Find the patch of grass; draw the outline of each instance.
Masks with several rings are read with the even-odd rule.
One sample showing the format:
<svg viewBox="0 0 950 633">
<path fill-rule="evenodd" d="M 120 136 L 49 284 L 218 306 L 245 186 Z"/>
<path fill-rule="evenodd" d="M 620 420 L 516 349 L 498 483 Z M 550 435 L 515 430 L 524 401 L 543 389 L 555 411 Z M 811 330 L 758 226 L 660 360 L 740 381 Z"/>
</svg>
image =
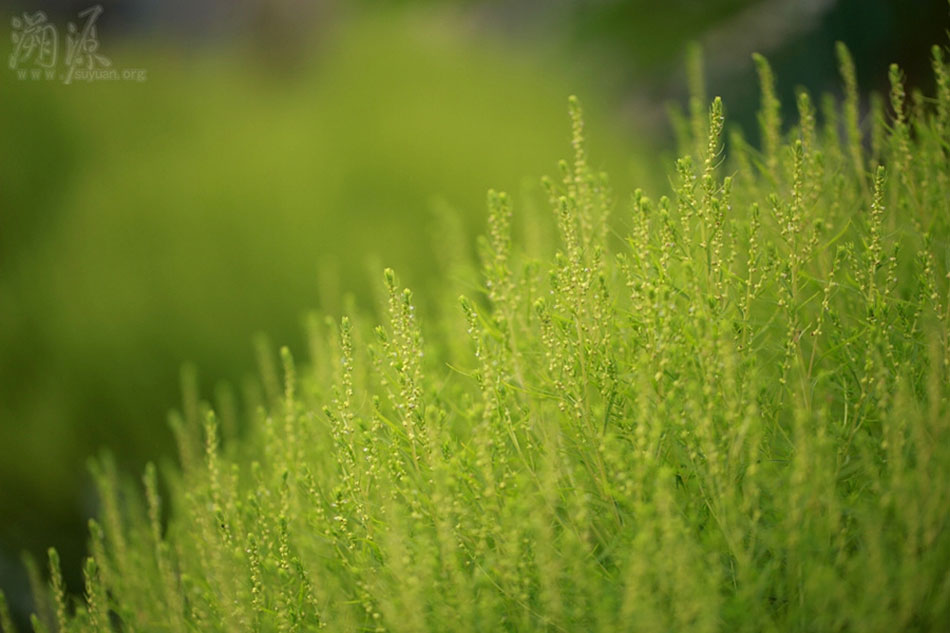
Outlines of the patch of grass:
<svg viewBox="0 0 950 633">
<path fill-rule="evenodd" d="M 448 250 L 444 267 L 481 284 L 420 317 L 413 294 L 387 269 L 380 295 L 380 325 L 364 312 L 310 322 L 311 360 L 299 368 L 287 350 L 261 353 L 262 397 L 245 438 L 221 443 L 229 412 L 193 402 L 174 422 L 182 466 L 163 469 L 168 492 L 161 496 L 155 467 L 146 469 L 144 498 L 121 480 L 108 458 L 95 467 L 103 510 L 92 526 L 85 599 L 67 604 L 55 553 L 50 553 L 51 591 L 37 594 L 36 630 L 275 631 L 313 630 L 778 631 L 931 631 L 950 621 L 950 470 L 948 232 L 950 217 L 950 73 L 943 50 L 934 48 L 937 96 L 908 95 L 895 67 L 888 111 L 862 125 L 848 54 L 838 51 L 847 90 L 842 112 L 827 99 L 822 127 L 807 93 L 798 98 L 798 124 L 784 133 L 766 60 L 757 60 L 763 82 L 762 153 L 733 136 L 728 157 L 723 152 L 724 107 L 718 99 L 688 127 L 701 133 L 676 165 L 671 192 L 656 199 L 638 191 L 616 203 L 605 178 L 589 167 L 579 105 L 572 99 L 573 157 L 546 186 L 559 242 L 526 252 L 511 236 L 514 223 L 528 235 L 547 235 L 541 213 L 516 214 L 505 194 L 489 193 L 488 234 L 482 242 L 480 271 Z M 621 241 L 608 230 L 607 214 L 619 214 L 630 229 Z"/>
<path fill-rule="evenodd" d="M 149 69 L 149 81 L 62 85 L 56 82 L 0 81 L 0 397 L 0 517 L 0 587 L 14 584 L 8 564 L 23 547 L 40 556 L 55 543 L 68 570 L 80 568 L 91 489 L 85 459 L 104 445 L 114 452 L 121 471 L 141 471 L 147 460 L 174 453 L 173 440 L 163 422 L 179 391 L 179 367 L 186 361 L 197 367 L 202 389 L 210 393 L 219 380 L 237 384 L 256 371 L 252 336 L 261 331 L 295 350 L 306 349 L 301 319 L 313 306 L 338 312 L 344 291 L 369 308 L 381 265 L 368 265 L 378 257 L 394 268 L 424 297 L 440 280 L 428 230 L 435 198 L 466 211 L 457 216 L 465 248 L 485 228 L 481 205 L 489 185 L 518 192 L 523 178 L 534 184 L 560 150 L 564 135 L 562 98 L 577 82 L 529 50 L 512 48 L 496 37 L 466 31 L 453 12 L 405 10 L 368 15 L 358 12 L 329 21 L 313 39 L 323 47 L 301 53 L 298 68 L 220 44 L 184 55 L 180 43 L 135 41 L 107 53 L 118 64 Z M 607 134 L 609 115 L 590 116 L 599 156 L 615 175 L 625 174 L 632 151 L 626 134 Z M 77 586 L 80 574 L 66 572 L 67 581 Z"/>
</svg>

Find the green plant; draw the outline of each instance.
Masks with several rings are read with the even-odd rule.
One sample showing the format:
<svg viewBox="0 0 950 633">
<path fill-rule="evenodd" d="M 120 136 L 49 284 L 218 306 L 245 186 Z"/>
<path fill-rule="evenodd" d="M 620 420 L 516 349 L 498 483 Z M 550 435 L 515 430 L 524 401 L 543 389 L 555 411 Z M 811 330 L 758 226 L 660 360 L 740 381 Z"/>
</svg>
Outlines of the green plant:
<svg viewBox="0 0 950 633">
<path fill-rule="evenodd" d="M 54 542 L 68 571 L 80 568 L 92 481 L 83 476 L 87 457 L 104 446 L 114 453 L 121 471 L 139 472 L 148 460 L 175 453 L 164 419 L 179 390 L 179 366 L 186 360 L 199 369 L 202 391 L 212 392 L 219 380 L 238 385 L 255 370 L 252 338 L 259 330 L 295 349 L 304 349 L 301 319 L 313 306 L 337 312 L 343 291 L 370 307 L 379 267 L 367 264 L 383 255 L 423 297 L 438 273 L 424 227 L 437 197 L 460 207 L 466 247 L 485 224 L 479 207 L 490 184 L 516 190 L 526 175 L 536 181 L 558 151 L 563 97 L 574 82 L 527 50 L 518 50 L 494 36 L 465 31 L 463 22 L 445 12 L 408 10 L 341 16 L 322 25 L 312 41 L 325 44 L 300 56 L 300 68 L 232 49 L 224 41 L 185 61 L 178 42 L 135 38 L 117 50 L 119 35 L 104 38 L 116 63 L 148 69 L 155 81 L 65 91 L 58 82 L 0 81 L 0 370 L 0 588 L 16 583 L 10 563 L 24 547 L 39 556 Z M 629 165 L 629 139 L 617 134 L 598 145 L 598 156 L 617 173 Z M 592 129 L 605 128 L 609 117 L 592 115 Z M 82 576 L 66 571 L 67 583 L 78 585 Z M 504 152 L 490 133 L 506 138 Z"/>
<path fill-rule="evenodd" d="M 783 133 L 767 62 L 757 59 L 763 86 L 762 153 L 733 135 L 728 162 L 723 156 L 724 110 L 718 99 L 689 126 L 703 135 L 677 163 L 672 194 L 653 200 L 640 191 L 619 206 L 629 236 L 615 241 L 606 221 L 614 200 L 604 177 L 593 172 L 584 150 L 581 108 L 571 100 L 574 161 L 562 163 L 560 179 L 545 181 L 560 240 L 553 256 L 524 253 L 511 237 L 515 217 L 506 194 L 489 193 L 489 233 L 481 244 L 481 288 L 420 318 L 392 271 L 386 270 L 377 328 L 362 314 L 310 321 L 311 363 L 298 369 L 286 348 L 280 354 L 283 379 L 269 353 L 262 354 L 263 401 L 243 439 L 221 445 L 219 427 L 228 413 L 192 402 L 174 424 L 182 468 L 164 468 L 169 491 L 160 498 L 156 468 L 146 469 L 144 502 L 106 458 L 95 468 L 103 509 L 92 527 L 84 600 L 68 605 L 54 551 L 50 555 L 51 589 L 37 595 L 36 631 L 247 631 L 345 630 L 930 631 L 950 622 L 950 367 L 948 273 L 950 202 L 950 73 L 943 49 L 933 49 L 937 97 L 907 96 L 898 68 L 891 68 L 890 114 L 871 121 L 870 143 L 861 127 L 850 58 L 838 51 L 847 90 L 840 139 L 836 105 L 826 105 L 822 128 L 809 95 L 800 94 L 798 125 Z M 528 235 L 544 234 L 542 219 L 529 211 L 520 225 Z M 466 270 L 467 262 L 446 260 L 445 269 Z"/>
</svg>

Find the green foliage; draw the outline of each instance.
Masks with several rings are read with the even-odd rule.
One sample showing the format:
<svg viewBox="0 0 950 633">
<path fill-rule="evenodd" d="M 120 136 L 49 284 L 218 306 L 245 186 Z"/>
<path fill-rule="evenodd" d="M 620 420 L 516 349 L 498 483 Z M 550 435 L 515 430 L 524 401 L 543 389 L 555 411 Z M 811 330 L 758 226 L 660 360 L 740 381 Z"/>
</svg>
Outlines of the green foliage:
<svg viewBox="0 0 950 633">
<path fill-rule="evenodd" d="M 545 180 L 559 240 L 555 255 L 526 253 L 510 235 L 519 218 L 506 195 L 491 192 L 480 288 L 421 317 L 392 270 L 385 272 L 378 327 L 363 313 L 312 323 L 310 364 L 298 367 L 283 349 L 281 388 L 270 352 L 264 352 L 265 395 L 244 439 L 221 444 L 218 414 L 201 402 L 188 407 L 179 432 L 182 468 L 168 468 L 165 518 L 154 467 L 145 471 L 145 503 L 119 480 L 109 460 L 95 470 L 102 497 L 102 525 L 93 524 L 85 594 L 62 625 L 63 596 L 54 555 L 45 627 L 62 631 L 535 630 L 562 631 L 932 631 L 950 622 L 950 346 L 948 282 L 950 201 L 947 66 L 937 52 L 938 97 L 906 106 L 896 70 L 888 120 L 873 122 L 884 137 L 878 158 L 864 148 L 851 87 L 846 92 L 843 139 L 833 117 L 818 131 L 810 97 L 799 96 L 799 123 L 783 136 L 765 59 L 756 59 L 763 82 L 764 153 L 739 142 L 728 159 L 723 153 L 723 104 L 714 100 L 694 154 L 678 160 L 671 192 L 654 200 L 639 190 L 619 205 L 586 156 L 580 107 L 571 100 L 574 158 L 562 164 L 559 180 Z M 625 240 L 613 240 L 606 218 L 615 205 L 628 228 Z M 852 73 L 847 55 L 839 53 L 847 86 Z"/>
<path fill-rule="evenodd" d="M 54 540 L 63 557 L 67 581 L 77 584 L 88 489 L 83 467 L 87 456 L 107 444 L 124 470 L 140 470 L 147 460 L 175 450 L 163 420 L 179 389 L 179 368 L 186 360 L 200 369 L 201 388 L 208 391 L 218 379 L 238 383 L 254 370 L 253 335 L 260 330 L 296 349 L 304 349 L 300 320 L 313 306 L 339 311 L 342 290 L 369 307 L 379 267 L 367 261 L 382 256 L 423 294 L 439 275 L 426 230 L 434 197 L 471 211 L 458 217 L 466 245 L 484 226 L 479 204 L 491 184 L 517 191 L 525 176 L 536 180 L 559 150 L 563 129 L 562 97 L 575 82 L 565 73 L 550 72 L 535 54 L 513 50 L 497 38 L 465 32 L 461 21 L 434 11 L 340 17 L 317 34 L 321 47 L 303 58 L 299 69 L 214 45 L 185 56 L 181 42 L 139 41 L 122 50 L 111 36 L 108 54 L 119 65 L 149 69 L 148 82 L 100 82 L 67 87 L 55 82 L 0 81 L 0 434 L 5 448 L 0 471 L 0 558 L 10 562 L 23 546 L 39 557 Z M 602 134 L 600 158 L 622 173 L 629 150 L 626 138 Z M 222 412 L 222 431 L 232 430 Z"/>
</svg>

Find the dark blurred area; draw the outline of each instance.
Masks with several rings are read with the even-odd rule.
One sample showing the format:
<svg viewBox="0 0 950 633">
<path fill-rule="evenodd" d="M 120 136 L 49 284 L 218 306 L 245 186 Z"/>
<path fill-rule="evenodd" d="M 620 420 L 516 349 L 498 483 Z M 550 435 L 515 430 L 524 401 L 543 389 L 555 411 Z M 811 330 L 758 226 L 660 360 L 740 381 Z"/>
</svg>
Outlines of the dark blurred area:
<svg viewBox="0 0 950 633">
<path fill-rule="evenodd" d="M 557 33 L 557 47 L 569 53 L 574 68 L 596 76 L 597 85 L 623 105 L 630 121 L 641 128 L 668 134 L 666 104 L 686 102 L 687 84 L 684 72 L 684 54 L 689 43 L 699 44 L 703 57 L 708 97 L 723 96 L 730 122 L 741 127 L 754 139 L 759 87 L 751 60 L 752 52 L 767 56 L 778 79 L 778 88 L 786 113 L 793 114 L 796 90 L 803 86 L 814 94 L 840 94 L 840 80 L 834 54 L 835 41 L 845 42 L 854 57 L 861 91 L 887 93 L 887 65 L 897 62 L 905 73 L 909 85 L 932 91 L 929 47 L 947 41 L 949 4 L 943 0 L 669 0 L 661 3 L 644 0 L 556 0 L 552 2 L 519 2 L 492 9 L 493 3 L 483 4 L 489 15 L 504 15 L 499 28 L 514 38 L 525 31 Z"/>
<path fill-rule="evenodd" d="M 302 319 L 311 308 L 340 313 L 345 293 L 370 310 L 379 269 L 392 265 L 421 295 L 438 293 L 445 281 L 433 244 L 433 208 L 453 207 L 472 236 L 481 231 L 485 190 L 492 187 L 523 194 L 568 151 L 567 94 L 578 93 L 586 107 L 592 157 L 610 173 L 619 192 L 662 182 L 666 167 L 654 157 L 671 144 L 666 105 L 686 101 L 683 54 L 688 42 L 700 42 L 705 52 L 708 93 L 724 96 L 729 119 L 754 140 L 758 89 L 749 54 L 762 51 L 774 65 L 785 113 L 794 112 L 793 91 L 840 92 L 833 43 L 841 39 L 854 53 L 862 90 L 885 90 L 887 63 L 899 62 L 912 84 L 930 92 L 929 46 L 947 42 L 950 9 L 946 0 L 670 0 L 387 2 L 217 1 L 149 2 L 15 2 L 0 5 L 4 27 L 0 92 L 0 581 L 20 619 L 31 609 L 19 553 L 27 550 L 41 560 L 50 544 L 61 550 L 70 588 L 78 590 L 86 519 L 97 511 L 84 463 L 103 447 L 134 477 L 147 461 L 173 458 L 166 414 L 180 399 L 180 370 L 185 361 L 198 367 L 202 395 L 212 400 L 222 380 L 237 386 L 255 372 L 253 337 L 260 331 L 304 357 Z M 119 73 L 110 80 L 79 72 L 65 83 L 77 60 Z M 48 42 L 55 30 L 56 60 L 50 64 Z"/>
</svg>

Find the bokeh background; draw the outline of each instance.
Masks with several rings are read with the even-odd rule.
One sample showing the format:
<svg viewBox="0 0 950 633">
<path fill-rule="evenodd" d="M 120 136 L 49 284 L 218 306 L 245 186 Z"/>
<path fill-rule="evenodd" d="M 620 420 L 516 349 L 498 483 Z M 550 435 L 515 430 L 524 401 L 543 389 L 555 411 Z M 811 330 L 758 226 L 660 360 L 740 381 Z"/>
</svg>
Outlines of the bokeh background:
<svg viewBox="0 0 950 633">
<path fill-rule="evenodd" d="M 749 54 L 758 50 L 772 60 L 786 112 L 793 112 L 793 91 L 839 92 L 833 42 L 843 40 L 855 56 L 861 90 L 886 90 L 886 64 L 900 62 L 912 85 L 930 91 L 929 44 L 947 41 L 950 8 L 945 0 L 545 0 L 425 2 L 263 0 L 103 1 L 97 28 L 98 51 L 118 68 L 145 69 L 145 81 L 72 82 L 21 79 L 12 66 L 14 20 L 41 10 L 58 31 L 62 67 L 67 29 L 92 2 L 35 2 L 0 3 L 0 324 L 0 584 L 21 619 L 31 606 L 19 555 L 26 550 L 41 560 L 48 545 L 60 549 L 71 588 L 78 589 L 86 519 L 97 512 L 86 469 L 86 458 L 107 448 L 127 473 L 140 473 L 145 461 L 169 459 L 174 453 L 166 415 L 180 400 L 183 367 L 196 368 L 201 395 L 212 400 L 255 373 L 255 339 L 262 333 L 305 358 L 302 320 L 314 308 L 339 314 L 345 301 L 371 309 L 380 269 L 392 265 L 424 301 L 446 282 L 438 254 L 448 224 L 475 236 L 481 231 L 485 191 L 491 187 L 513 192 L 517 205 L 532 201 L 538 179 L 569 153 L 566 96 L 578 93 L 586 107 L 591 156 L 621 191 L 662 186 L 673 145 L 667 110 L 687 101 L 683 54 L 690 41 L 703 46 L 709 95 L 723 95 L 730 124 L 740 126 L 754 143 L 757 86 Z"/>
</svg>

